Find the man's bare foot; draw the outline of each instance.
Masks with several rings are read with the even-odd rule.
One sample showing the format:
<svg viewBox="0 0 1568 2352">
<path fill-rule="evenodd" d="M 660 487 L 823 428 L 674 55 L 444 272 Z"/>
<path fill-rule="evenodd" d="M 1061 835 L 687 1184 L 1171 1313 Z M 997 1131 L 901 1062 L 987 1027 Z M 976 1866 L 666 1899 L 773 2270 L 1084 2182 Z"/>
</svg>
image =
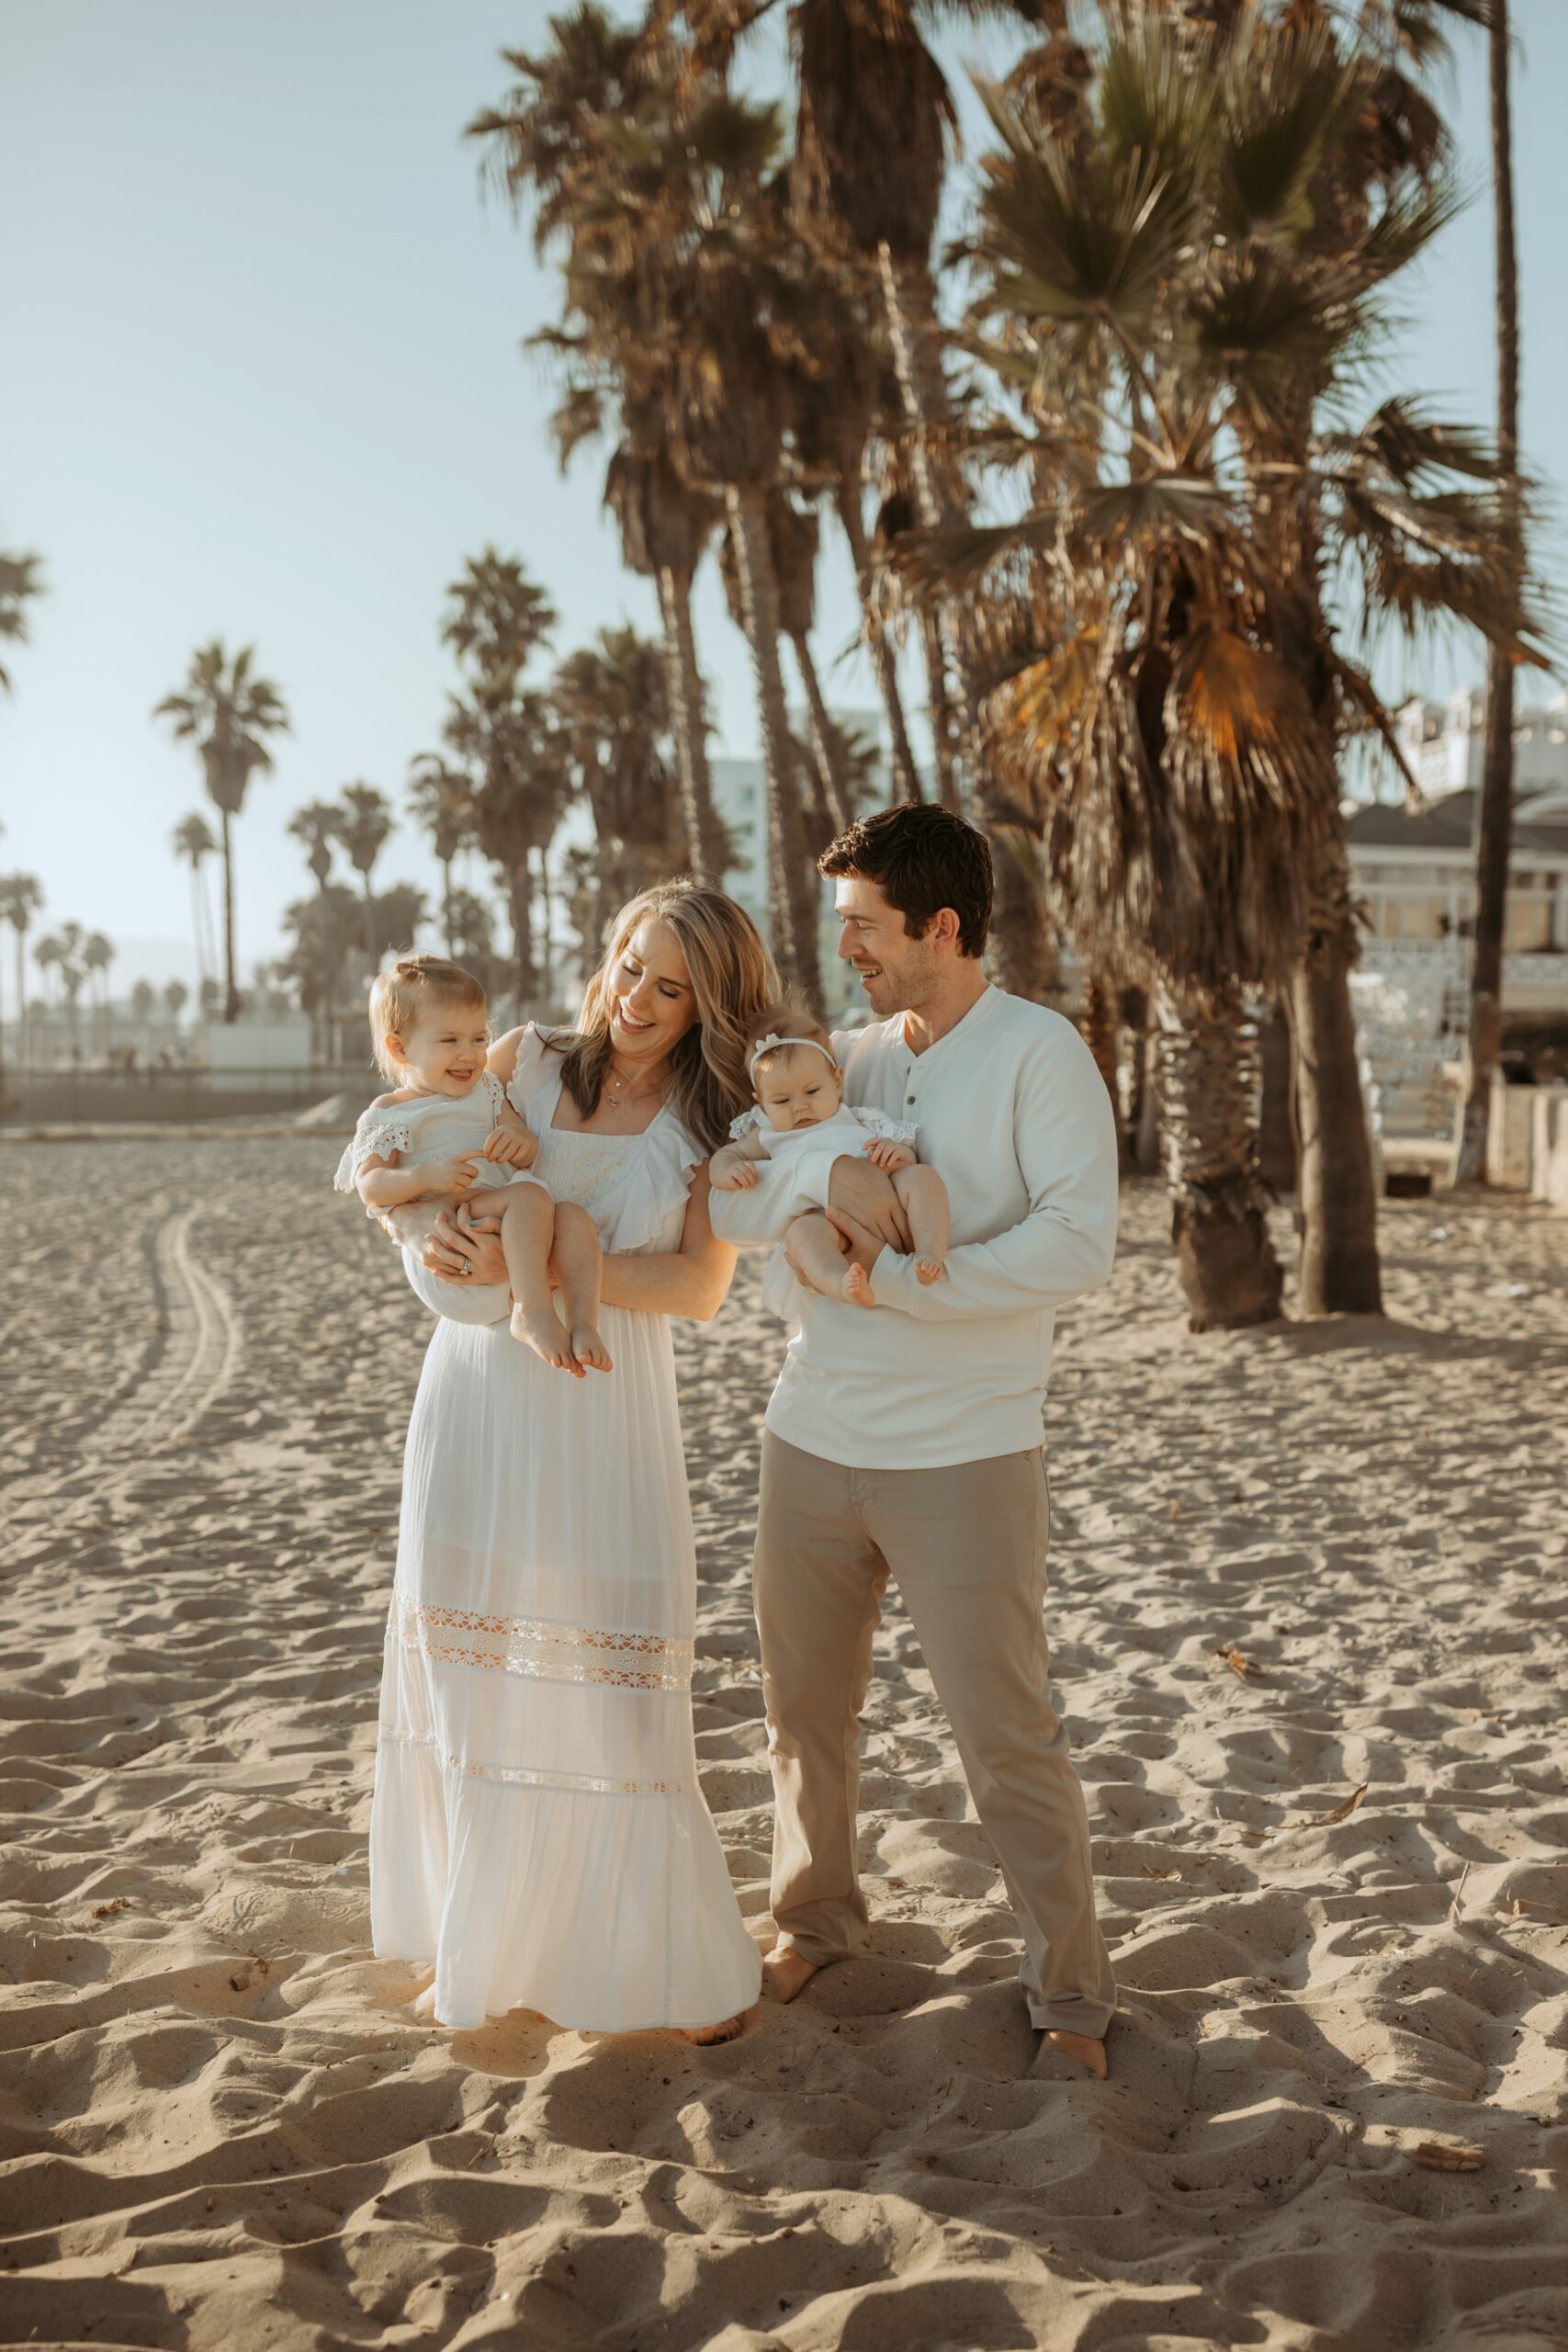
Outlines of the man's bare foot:
<svg viewBox="0 0 1568 2352">
<path fill-rule="evenodd" d="M 700 2046 L 710 2046 L 728 2042 L 739 2037 L 745 2028 L 745 2012 L 710 2025 L 682 2030 L 682 2038 L 690 2043 Z"/>
<path fill-rule="evenodd" d="M 568 1334 L 553 1309 L 534 1311 L 514 1303 L 510 1317 L 511 1336 L 533 1349 L 547 1365 L 580 1378 L 586 1375 L 576 1361 Z"/>
<path fill-rule="evenodd" d="M 1045 2030 L 1042 2041 L 1052 2044 L 1070 2059 L 1082 2066 L 1097 2080 L 1106 2081 L 1110 2075 L 1105 2041 L 1063 2030 Z"/>
<path fill-rule="evenodd" d="M 868 1273 L 857 1263 L 852 1263 L 842 1276 L 839 1293 L 845 1302 L 857 1306 L 873 1307 L 876 1302 Z"/>
<path fill-rule="evenodd" d="M 817 1971 L 815 1964 L 808 1962 L 793 1946 L 778 1945 L 765 1957 L 762 1964 L 763 1988 L 770 1997 L 782 2003 L 793 2002 Z"/>
<path fill-rule="evenodd" d="M 915 1263 L 918 1278 L 923 1285 L 933 1283 L 943 1277 L 945 1271 L 944 1260 L 928 1254 L 916 1257 Z"/>
<path fill-rule="evenodd" d="M 580 1366 L 607 1373 L 613 1370 L 613 1361 L 596 1328 L 591 1324 L 577 1324 L 571 1328 L 570 1338 L 571 1353 Z"/>
</svg>

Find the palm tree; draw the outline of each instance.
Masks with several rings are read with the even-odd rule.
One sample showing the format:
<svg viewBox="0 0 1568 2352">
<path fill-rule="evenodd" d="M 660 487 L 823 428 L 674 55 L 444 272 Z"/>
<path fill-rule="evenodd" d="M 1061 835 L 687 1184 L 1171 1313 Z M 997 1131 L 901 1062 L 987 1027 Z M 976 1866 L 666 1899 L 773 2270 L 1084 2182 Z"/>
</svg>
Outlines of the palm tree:
<svg viewBox="0 0 1568 2352">
<path fill-rule="evenodd" d="M 157 993 L 152 983 L 143 977 L 136 981 L 131 991 L 130 1005 L 133 1017 L 142 1025 L 143 1048 L 150 1051 L 152 1043 L 152 1024 L 157 1003 Z"/>
<path fill-rule="evenodd" d="M 17 555 L 0 553 L 0 639 L 24 643 L 28 636 L 27 606 L 43 592 L 39 571 L 41 560 L 36 554 Z M 0 664 L 0 689 L 11 691 L 11 680 L 7 670 Z"/>
<path fill-rule="evenodd" d="M 1503 956 L 1513 819 L 1515 660 L 1510 650 L 1495 645 L 1491 652 L 1483 774 L 1478 807 L 1476 907 L 1472 951 L 1469 1079 L 1456 1174 L 1461 1181 L 1484 1180 L 1491 1095 L 1502 1039 Z M 1517 472 L 1519 335 L 1518 331 L 1518 273 L 1514 206 L 1508 0 L 1486 0 L 1494 183 L 1498 398 L 1497 444 L 1499 462 L 1510 482 Z M 1510 500 L 1509 522 L 1515 572 L 1524 571 L 1517 500 Z"/>
<path fill-rule="evenodd" d="M 210 915 L 202 871 L 205 859 L 217 852 L 218 845 L 205 819 L 198 813 L 191 813 L 175 827 L 171 840 L 175 854 L 190 865 L 193 922 L 198 987 L 207 979 L 214 959 L 209 956 Z"/>
<path fill-rule="evenodd" d="M 598 928 L 616 907 L 678 868 L 682 840 L 681 797 L 673 767 L 665 666 L 660 650 L 626 626 L 601 631 L 592 644 L 566 657 L 550 683 L 550 699 L 570 774 L 592 812 L 598 848 Z"/>
<path fill-rule="evenodd" d="M 291 904 L 285 910 L 284 925 L 293 943 L 285 963 L 303 1012 L 332 1037 L 333 1016 L 341 996 L 343 968 L 349 954 L 363 943 L 366 928 L 365 910 L 359 897 L 344 883 L 322 880 L 312 897 Z"/>
<path fill-rule="evenodd" d="M 9 923 L 14 931 L 18 1062 L 28 1060 L 30 1047 L 30 1031 L 28 1018 L 26 986 L 26 939 L 34 916 L 43 905 L 42 886 L 35 876 L 19 872 L 0 877 L 0 920 Z"/>
<path fill-rule="evenodd" d="M 675 730 L 688 861 L 697 880 L 722 881 L 727 846 L 714 805 L 706 744 L 706 699 L 697 662 L 690 602 L 694 577 L 718 517 L 716 499 L 682 480 L 671 459 L 660 401 L 647 390 L 648 356 L 626 276 L 599 266 L 606 217 L 605 189 L 628 169 L 618 127 L 644 103 L 650 76 L 639 33 L 617 26 L 595 5 L 550 20 L 550 44 L 541 54 L 507 51 L 504 60 L 518 77 L 499 108 L 485 110 L 468 126 L 468 135 L 487 141 L 491 174 L 515 205 L 536 204 L 534 246 L 540 256 L 560 252 L 568 293 L 562 326 L 535 339 L 562 362 L 568 390 L 555 424 L 562 467 L 583 441 L 611 431 L 617 440 L 606 472 L 604 503 L 615 515 L 628 568 L 657 582 L 668 672 L 666 696 Z"/>
<path fill-rule="evenodd" d="M 344 786 L 336 808 L 335 836 L 361 880 L 366 910 L 365 946 L 372 972 L 378 967 L 382 944 L 378 934 L 372 879 L 374 866 L 397 823 L 391 804 L 378 789 L 360 780 Z"/>
<path fill-rule="evenodd" d="M 452 869 L 455 859 L 473 840 L 473 779 L 468 772 L 439 752 L 425 752 L 411 763 L 408 799 L 411 808 L 431 835 L 434 853 L 443 873 L 443 926 L 448 956 L 454 954 L 453 888 Z"/>
<path fill-rule="evenodd" d="M 459 765 L 479 781 L 473 793 L 474 832 L 483 854 L 500 867 L 508 891 L 513 933 L 519 1013 L 525 1016 L 537 985 L 534 949 L 532 854 L 550 841 L 570 796 L 545 697 L 522 683 L 533 657 L 547 645 L 557 617 L 547 598 L 515 558 L 502 558 L 488 547 L 450 586 L 441 633 L 464 670 L 468 691 L 452 700 L 444 735 Z"/>
<path fill-rule="evenodd" d="M 274 764 L 268 739 L 289 729 L 288 716 L 276 685 L 253 673 L 254 648 L 243 648 L 231 661 L 220 639 L 213 641 L 193 655 L 184 688 L 165 697 L 154 710 L 153 718 L 169 718 L 176 739 L 193 741 L 202 760 L 208 791 L 220 814 L 223 865 L 225 1021 L 232 1023 L 240 1013 L 235 946 L 232 820 L 240 813 L 252 774 L 271 772 Z"/>
<path fill-rule="evenodd" d="M 305 853 L 306 862 L 319 889 L 325 888 L 333 867 L 333 848 L 339 840 L 344 812 L 336 802 L 315 801 L 303 805 L 291 815 L 285 830 Z"/>
<path fill-rule="evenodd" d="M 989 531 L 930 535 L 913 567 L 971 596 L 967 625 L 998 682 L 989 733 L 1043 838 L 1044 861 L 1096 971 L 1164 989 L 1162 1022 L 1219 1019 L 1240 1053 L 1234 988 L 1289 983 L 1294 1010 L 1303 1143 L 1303 1303 L 1309 1312 L 1378 1304 L 1375 1207 L 1348 997 L 1353 936 L 1335 751 L 1343 733 L 1390 723 L 1326 609 L 1325 580 L 1413 628 L 1439 608 L 1510 637 L 1511 605 L 1499 592 L 1494 462 L 1472 436 L 1390 401 L 1357 434 L 1333 430 L 1329 410 L 1364 347 L 1382 283 L 1421 249 L 1447 212 L 1442 196 L 1404 174 L 1394 199 L 1351 219 L 1373 67 L 1338 57 L 1326 27 L 1269 20 L 1217 62 L 1185 28 L 1146 17 L 1133 37 L 1108 43 L 1079 115 L 1050 118 L 987 92 L 1004 152 L 988 164 L 976 245 L 997 369 L 1029 421 L 992 439 L 1036 491 L 1029 512 Z M 1199 1264 L 1199 1320 L 1260 1313 L 1274 1284 L 1249 1168 L 1213 1170 L 1179 1179 Z M 1235 1124 L 1215 1084 L 1214 1132 Z M 1006 593 L 972 601 L 987 580 Z"/>
<path fill-rule="evenodd" d="M 337 1014 L 344 992 L 344 967 L 353 935 L 339 922 L 323 919 L 315 926 L 308 951 L 301 951 L 298 942 L 288 969 L 303 1011 L 317 1024 L 311 1052 L 319 1063 L 336 1061 Z M 289 838 L 300 846 L 321 897 L 328 892 L 334 854 L 344 815 L 337 802 L 312 800 L 295 810 L 286 825 Z"/>
<path fill-rule="evenodd" d="M 79 922 L 70 922 L 62 925 L 57 933 L 39 940 L 34 951 L 35 962 L 57 979 L 67 1012 L 73 1060 L 79 1058 L 78 1008 L 80 994 L 89 968 L 85 959 L 86 934 Z"/>
<path fill-rule="evenodd" d="M 102 932 L 96 931 L 87 934 L 82 947 L 82 960 L 86 974 L 96 982 L 96 1001 L 101 1040 L 107 1031 L 108 1007 L 107 991 L 107 974 L 116 954 L 112 941 Z"/>
<path fill-rule="evenodd" d="M 189 998 L 189 991 L 186 982 L 175 978 L 165 984 L 163 992 L 163 1001 L 171 1023 L 177 1028 L 183 1010 Z"/>
</svg>

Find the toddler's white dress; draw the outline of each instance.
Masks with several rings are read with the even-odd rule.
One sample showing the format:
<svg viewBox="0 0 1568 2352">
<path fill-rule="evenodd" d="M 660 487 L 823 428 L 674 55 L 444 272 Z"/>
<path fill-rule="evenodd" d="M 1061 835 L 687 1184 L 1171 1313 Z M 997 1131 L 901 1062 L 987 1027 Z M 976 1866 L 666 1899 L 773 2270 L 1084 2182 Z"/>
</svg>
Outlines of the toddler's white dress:
<svg viewBox="0 0 1568 2352">
<path fill-rule="evenodd" d="M 760 1956 L 739 1917 L 720 1844 L 698 1785 L 690 1697 L 695 1606 L 694 1551 L 669 1321 L 653 1314 L 605 1307 L 600 1324 L 616 1368 L 578 1381 L 548 1368 L 504 1329 L 505 1287 L 470 1293 L 438 1282 L 413 1261 L 410 1279 L 442 1317 L 430 1342 L 408 1432 L 397 1573 L 387 1638 L 370 1840 L 372 1935 L 378 1955 L 435 1962 L 437 2016 L 462 2027 L 522 2006 L 581 2030 L 709 2024 L 748 2007 L 760 1989 Z M 640 1136 L 620 1138 L 553 1128 L 562 1064 L 531 1026 L 521 1044 L 510 1097 L 541 1140 L 536 1170 L 555 1199 L 582 1204 L 609 1251 L 678 1250 L 693 1170 L 704 1154 L 666 1107 Z"/>
<path fill-rule="evenodd" d="M 358 1120 L 354 1136 L 342 1157 L 333 1181 L 339 1190 L 350 1193 L 366 1160 L 397 1151 L 404 1161 L 435 1161 L 460 1154 L 478 1154 L 506 1105 L 506 1093 L 493 1074 L 485 1069 L 466 1094 L 456 1097 L 432 1095 L 403 1103 L 368 1108 Z M 476 1165 L 475 1188 L 494 1189 L 519 1182 L 540 1182 L 532 1172 L 479 1159 Z"/>
</svg>

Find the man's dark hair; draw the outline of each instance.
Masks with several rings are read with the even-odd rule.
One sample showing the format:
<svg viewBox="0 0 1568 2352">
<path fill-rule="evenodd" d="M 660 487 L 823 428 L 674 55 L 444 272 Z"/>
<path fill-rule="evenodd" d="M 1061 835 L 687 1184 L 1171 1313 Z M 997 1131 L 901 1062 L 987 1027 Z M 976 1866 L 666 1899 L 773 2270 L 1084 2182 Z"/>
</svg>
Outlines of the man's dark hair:
<svg viewBox="0 0 1568 2352">
<path fill-rule="evenodd" d="M 978 958 L 986 947 L 994 899 L 990 848 L 982 834 L 958 816 L 932 803 L 905 803 L 855 823 L 829 845 L 818 860 L 819 873 L 828 877 L 857 876 L 877 884 L 903 919 L 908 936 L 922 936 L 940 910 L 951 907 L 958 919 L 958 947 L 964 956 Z"/>
</svg>

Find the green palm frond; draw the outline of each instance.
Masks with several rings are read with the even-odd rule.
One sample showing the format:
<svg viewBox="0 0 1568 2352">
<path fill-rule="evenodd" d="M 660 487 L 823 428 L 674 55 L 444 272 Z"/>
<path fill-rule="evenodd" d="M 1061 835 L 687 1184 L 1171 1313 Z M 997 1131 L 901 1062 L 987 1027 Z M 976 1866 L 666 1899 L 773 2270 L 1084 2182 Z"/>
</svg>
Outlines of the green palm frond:
<svg viewBox="0 0 1568 2352">
<path fill-rule="evenodd" d="M 1472 427 L 1434 417 L 1415 398 L 1397 396 L 1383 401 L 1356 434 L 1326 435 L 1323 447 L 1328 464 L 1359 467 L 1371 461 L 1404 489 L 1416 490 L 1435 477 L 1457 475 L 1493 484 L 1502 478 L 1497 455 L 1486 436 Z"/>
<path fill-rule="evenodd" d="M 1318 222 L 1314 188 L 1325 158 L 1345 136 L 1361 101 L 1365 74 L 1354 54 L 1342 61 L 1331 24 L 1309 21 L 1280 31 L 1256 23 L 1232 41 L 1224 62 L 1217 182 L 1217 225 L 1227 237 L 1251 238 L 1265 234 L 1293 243 L 1308 236 Z"/>
</svg>

